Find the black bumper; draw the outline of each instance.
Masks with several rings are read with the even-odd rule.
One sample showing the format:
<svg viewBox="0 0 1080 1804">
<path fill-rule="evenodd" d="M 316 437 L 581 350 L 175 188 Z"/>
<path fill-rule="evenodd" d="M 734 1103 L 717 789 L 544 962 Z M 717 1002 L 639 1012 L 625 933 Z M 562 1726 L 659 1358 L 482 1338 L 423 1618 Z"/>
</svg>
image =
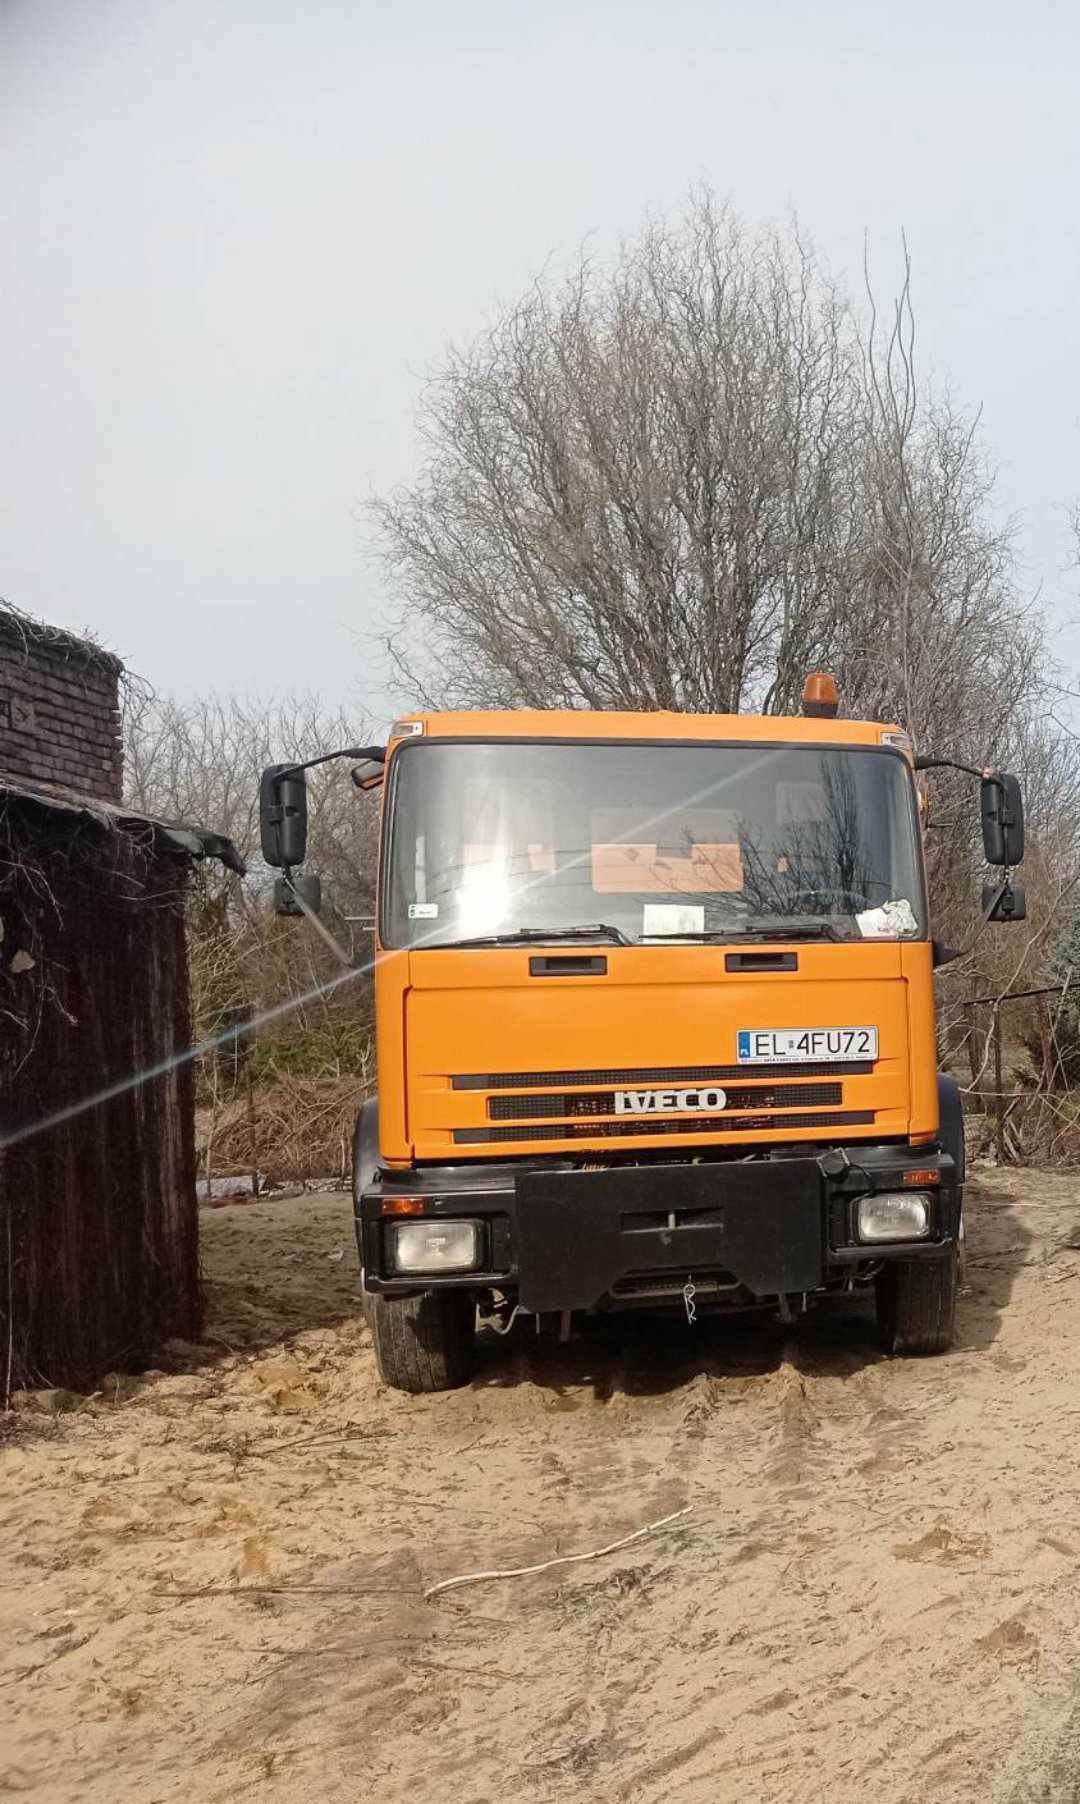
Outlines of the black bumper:
<svg viewBox="0 0 1080 1804">
<path fill-rule="evenodd" d="M 553 1164 L 426 1167 L 407 1174 L 380 1174 L 357 1202 L 357 1233 L 366 1286 L 373 1292 L 410 1295 L 419 1289 L 496 1287 L 513 1294 L 526 1310 L 540 1312 L 593 1308 L 602 1303 L 666 1301 L 685 1279 L 705 1280 L 731 1300 L 754 1300 L 819 1290 L 881 1259 L 943 1257 L 958 1233 L 959 1197 L 953 1160 L 936 1147 L 860 1146 L 797 1156 L 745 1161 L 623 1165 L 588 1171 Z M 394 1273 L 388 1259 L 388 1231 L 403 1200 L 411 1199 L 411 1215 L 474 1219 L 482 1222 L 483 1268 L 458 1275 L 405 1277 Z M 902 1189 L 908 1171 L 936 1172 L 938 1183 L 921 1185 L 932 1198 L 930 1237 L 919 1241 L 860 1245 L 855 1230 L 855 1205 L 869 1191 Z"/>
</svg>

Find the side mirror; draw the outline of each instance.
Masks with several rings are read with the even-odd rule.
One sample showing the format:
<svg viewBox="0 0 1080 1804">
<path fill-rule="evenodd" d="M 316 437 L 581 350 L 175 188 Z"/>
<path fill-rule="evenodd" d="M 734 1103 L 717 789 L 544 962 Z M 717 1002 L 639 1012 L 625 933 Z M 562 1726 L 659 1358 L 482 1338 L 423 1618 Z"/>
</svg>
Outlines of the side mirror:
<svg viewBox="0 0 1080 1804">
<path fill-rule="evenodd" d="M 317 915 L 321 909 L 321 880 L 314 876 L 293 875 L 288 878 L 276 879 L 274 886 L 274 906 L 276 914 L 287 917 L 301 917 L 307 912 Z"/>
<path fill-rule="evenodd" d="M 289 765 L 275 764 L 264 769 L 260 784 L 260 823 L 262 855 L 267 864 L 276 867 L 290 867 L 302 864 L 306 850 L 307 824 L 307 790 L 305 773 Z"/>
<path fill-rule="evenodd" d="M 999 923 L 1016 922 L 1026 920 L 1026 896 L 1023 884 L 1009 884 L 991 910 L 991 905 L 995 896 L 1001 887 L 1000 883 L 992 882 L 983 886 L 983 898 L 982 905 L 984 917 L 990 922 Z"/>
<path fill-rule="evenodd" d="M 1012 867 L 1021 864 L 1024 854 L 1024 816 L 1021 786 L 1016 777 L 1005 772 L 983 777 L 981 785 L 981 812 L 984 853 L 987 864 Z"/>
<path fill-rule="evenodd" d="M 383 760 L 366 759 L 354 767 L 351 772 L 351 779 L 354 786 L 363 791 L 369 791 L 381 786 L 385 777 L 385 768 Z"/>
</svg>

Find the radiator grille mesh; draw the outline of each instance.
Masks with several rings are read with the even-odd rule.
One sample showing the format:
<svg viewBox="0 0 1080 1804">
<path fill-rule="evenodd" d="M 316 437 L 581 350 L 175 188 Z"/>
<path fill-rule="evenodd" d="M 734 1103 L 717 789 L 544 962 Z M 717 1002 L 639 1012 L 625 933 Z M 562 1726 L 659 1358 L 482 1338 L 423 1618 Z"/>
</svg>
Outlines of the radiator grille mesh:
<svg viewBox="0 0 1080 1804">
<path fill-rule="evenodd" d="M 557 1117 L 568 1119 L 616 1115 L 615 1092 L 607 1091 L 525 1096 L 496 1095 L 488 1098 L 487 1113 L 490 1120 L 521 1121 Z M 770 1084 L 726 1090 L 727 1104 L 730 1109 L 771 1109 L 788 1107 L 838 1105 L 843 1099 L 841 1083 L 822 1084 Z M 652 1123 L 654 1117 L 643 1113 L 638 1119 Z"/>
<path fill-rule="evenodd" d="M 673 1120 L 644 1117 L 630 1121 L 593 1120 L 587 1123 L 569 1122 L 552 1125 L 524 1125 L 453 1129 L 453 1141 L 459 1145 L 477 1145 L 509 1142 L 566 1141 L 585 1139 L 694 1135 L 701 1138 L 711 1135 L 811 1128 L 836 1128 L 872 1124 L 875 1118 L 873 1111 L 837 1111 L 777 1114 L 733 1115 L 710 1115 Z"/>
</svg>

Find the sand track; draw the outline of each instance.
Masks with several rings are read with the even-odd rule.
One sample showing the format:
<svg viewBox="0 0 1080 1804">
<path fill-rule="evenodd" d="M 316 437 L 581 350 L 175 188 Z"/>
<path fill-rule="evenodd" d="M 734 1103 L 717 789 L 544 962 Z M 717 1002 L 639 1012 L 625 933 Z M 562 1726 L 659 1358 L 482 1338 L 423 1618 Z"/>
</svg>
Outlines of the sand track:
<svg viewBox="0 0 1080 1804">
<path fill-rule="evenodd" d="M 794 1330 L 712 1324 L 695 1331 L 624 1317 L 561 1349 L 521 1335 L 485 1345 L 475 1385 L 445 1398 L 404 1398 L 380 1388 L 356 1306 L 347 1198 L 310 1198 L 204 1212 L 209 1319 L 201 1348 L 174 1348 L 166 1371 L 116 1383 L 73 1413 L 28 1416 L 0 1452 L 0 1793 L 96 1804 L 201 1799 L 486 1801 L 514 1797 L 705 1801 L 831 1797 L 865 1804 L 1076 1799 L 1080 1753 L 1080 1250 L 1080 1187 L 1071 1179 L 983 1171 L 971 1195 L 969 1284 L 958 1351 L 942 1361 L 883 1361 L 866 1317 L 842 1312 Z M 521 1564 L 598 1545 L 690 1503 L 690 1516 L 607 1560 L 423 1599 L 424 1585 L 463 1570 Z"/>
</svg>

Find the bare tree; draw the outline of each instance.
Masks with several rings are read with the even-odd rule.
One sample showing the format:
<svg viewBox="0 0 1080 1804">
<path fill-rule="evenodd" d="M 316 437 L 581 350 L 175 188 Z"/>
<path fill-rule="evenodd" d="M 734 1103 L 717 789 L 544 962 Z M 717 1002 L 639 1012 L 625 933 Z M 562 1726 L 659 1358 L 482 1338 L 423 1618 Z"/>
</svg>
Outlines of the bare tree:
<svg viewBox="0 0 1080 1804">
<path fill-rule="evenodd" d="M 439 676 L 423 683 L 443 700 L 565 706 L 790 711 L 807 667 L 824 661 L 843 677 L 849 703 L 926 727 L 937 703 L 953 730 L 972 710 L 952 707 L 964 673 L 1011 701 L 1039 640 L 1012 588 L 1009 536 L 987 523 L 990 482 L 972 424 L 920 394 L 915 378 L 913 317 L 906 283 L 890 332 L 865 328 L 797 229 L 752 232 L 703 192 L 675 227 L 651 223 L 610 268 L 584 260 L 565 284 L 539 283 L 479 341 L 448 353 L 420 402 L 426 461 L 418 482 L 374 504 L 384 547 L 407 618 L 421 622 Z"/>
<path fill-rule="evenodd" d="M 258 786 L 262 769 L 271 762 L 304 761 L 350 745 L 367 743 L 373 736 L 366 722 L 339 709 L 325 709 L 318 696 L 289 696 L 273 699 L 210 696 L 188 703 L 135 694 L 125 711 L 125 792 L 131 803 L 164 817 L 199 821 L 228 834 L 254 869 L 254 887 L 265 887 L 266 873 L 259 870 Z M 359 905 L 372 898 L 374 882 L 373 812 L 351 785 L 342 765 L 333 765 L 309 774 L 309 866 L 332 885 L 338 903 Z"/>
<path fill-rule="evenodd" d="M 213 696 L 188 703 L 133 694 L 125 715 L 126 791 L 130 803 L 158 817 L 197 822 L 228 833 L 250 865 L 242 882 L 210 861 L 196 870 L 188 895 L 189 962 L 196 1035 L 205 1039 L 236 1022 L 238 1009 L 263 1010 L 294 1002 L 258 1033 L 246 1068 L 272 1084 L 260 1083 L 258 1120 L 230 1116 L 230 1092 L 213 1057 L 199 1073 L 205 1160 L 215 1137 L 245 1163 L 272 1165 L 278 1140 L 295 1144 L 288 1168 L 301 1171 L 304 1147 L 323 1172 L 342 1167 L 341 1136 L 349 1143 L 358 1094 L 371 1075 L 371 986 L 365 978 L 324 988 L 341 970 L 333 953 L 304 920 L 279 919 L 271 906 L 273 872 L 263 866 L 259 852 L 258 787 L 261 769 L 270 762 L 302 761 L 371 738 L 365 722 L 322 707 L 317 697 L 286 697 L 273 702 Z M 377 804 L 354 789 L 343 766 L 333 765 L 309 775 L 309 870 L 324 879 L 324 919 L 343 950 L 363 965 L 373 947 L 370 933 L 356 920 L 374 912 Z"/>
</svg>

